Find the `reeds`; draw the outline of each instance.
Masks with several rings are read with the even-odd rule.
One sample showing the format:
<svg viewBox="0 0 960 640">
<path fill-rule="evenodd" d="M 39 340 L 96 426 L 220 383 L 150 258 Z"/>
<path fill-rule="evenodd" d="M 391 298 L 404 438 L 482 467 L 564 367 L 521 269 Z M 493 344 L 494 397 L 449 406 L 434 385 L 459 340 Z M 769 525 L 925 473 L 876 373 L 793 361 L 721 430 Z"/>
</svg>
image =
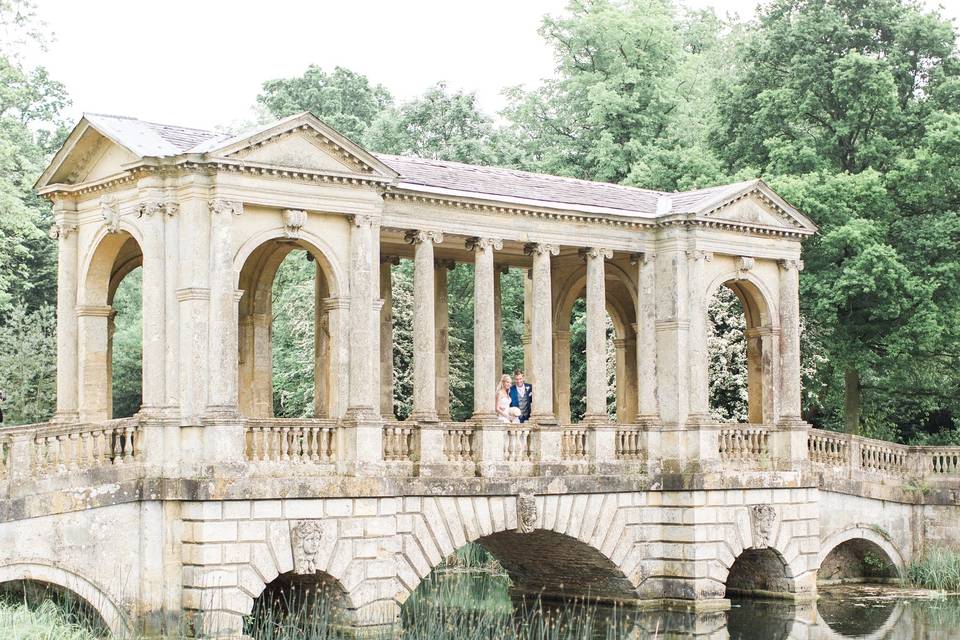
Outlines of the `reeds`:
<svg viewBox="0 0 960 640">
<path fill-rule="evenodd" d="M 906 572 L 907 578 L 912 585 L 923 588 L 954 592 L 960 592 L 960 551 L 947 548 L 935 548 L 925 553 L 918 559 L 910 563 Z"/>
</svg>

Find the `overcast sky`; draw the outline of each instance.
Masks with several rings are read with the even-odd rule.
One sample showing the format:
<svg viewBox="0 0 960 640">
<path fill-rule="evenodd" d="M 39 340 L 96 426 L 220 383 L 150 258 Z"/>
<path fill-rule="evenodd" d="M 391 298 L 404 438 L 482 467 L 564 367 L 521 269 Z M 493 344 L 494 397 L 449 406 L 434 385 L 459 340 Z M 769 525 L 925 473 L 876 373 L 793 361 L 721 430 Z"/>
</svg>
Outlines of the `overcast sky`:
<svg viewBox="0 0 960 640">
<path fill-rule="evenodd" d="M 329 70 L 340 64 L 385 85 L 399 99 L 414 97 L 436 81 L 445 80 L 451 87 L 477 92 L 482 108 L 493 114 L 503 106 L 500 90 L 521 83 L 531 87 L 553 71 L 552 53 L 537 32 L 544 14 L 561 14 L 567 0 L 335 0 L 249 2 L 245 0 L 165 0 L 156 3 L 133 0 L 36 0 L 39 14 L 56 37 L 47 52 L 30 57 L 48 67 L 53 77 L 65 83 L 73 100 L 72 117 L 84 111 L 112 113 L 168 123 L 209 128 L 252 120 L 252 106 L 263 80 L 299 75 L 311 62 Z M 687 7 L 709 6 L 745 17 L 752 17 L 757 0 L 686 0 Z M 941 0 L 946 15 L 960 18 L 960 0 Z"/>
</svg>

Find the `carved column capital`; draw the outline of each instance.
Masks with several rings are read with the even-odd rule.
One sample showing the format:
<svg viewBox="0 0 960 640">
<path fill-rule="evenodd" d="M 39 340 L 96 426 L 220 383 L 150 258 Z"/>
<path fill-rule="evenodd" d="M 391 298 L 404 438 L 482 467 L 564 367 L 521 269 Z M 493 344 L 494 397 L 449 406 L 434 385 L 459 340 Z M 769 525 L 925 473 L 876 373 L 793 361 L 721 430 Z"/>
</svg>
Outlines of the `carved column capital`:
<svg viewBox="0 0 960 640">
<path fill-rule="evenodd" d="M 286 237 L 291 238 L 298 238 L 300 233 L 307 219 L 307 212 L 304 210 L 290 209 L 283 209 L 282 216 Z"/>
<path fill-rule="evenodd" d="M 646 264 L 656 259 L 656 254 L 651 252 L 640 252 L 634 252 L 629 255 L 629 260 L 631 265 Z"/>
<path fill-rule="evenodd" d="M 434 244 L 439 244 L 443 242 L 443 235 L 441 231 L 423 230 L 409 230 L 405 233 L 404 240 L 409 244 L 418 244 L 426 242 L 430 242 Z"/>
<path fill-rule="evenodd" d="M 137 208 L 137 215 L 139 219 L 145 216 L 150 217 L 156 214 L 162 214 L 166 216 L 171 217 L 177 214 L 179 210 L 179 204 L 174 201 L 163 201 L 155 200 L 141 203 Z"/>
<path fill-rule="evenodd" d="M 212 199 L 208 202 L 209 206 L 210 212 L 216 215 L 233 216 L 238 216 L 242 214 L 244 206 L 242 202 L 238 201 L 222 199 Z"/>
<path fill-rule="evenodd" d="M 794 270 L 798 272 L 803 271 L 804 267 L 803 261 L 799 259 L 784 259 L 779 261 L 780 268 L 787 271 Z"/>
<path fill-rule="evenodd" d="M 611 259 L 614 252 L 610 249 L 598 247 L 583 247 L 578 250 L 579 257 L 584 260 L 600 258 L 605 259 Z"/>
<path fill-rule="evenodd" d="M 686 251 L 688 258 L 694 261 L 704 261 L 708 262 L 712 261 L 714 256 L 713 252 L 708 251 L 704 250 L 691 250 Z"/>
<path fill-rule="evenodd" d="M 524 245 L 524 255 L 541 255 L 545 254 L 555 256 L 559 255 L 559 246 L 555 244 L 530 242 Z"/>
<path fill-rule="evenodd" d="M 502 250 L 503 246 L 503 240 L 495 238 L 472 237 L 465 240 L 465 245 L 468 250 L 473 251 L 484 251 L 488 249 L 498 250 Z"/>
<path fill-rule="evenodd" d="M 372 227 L 376 221 L 375 216 L 367 214 L 356 214 L 348 216 L 348 218 L 353 225 L 359 227 L 365 226 Z"/>
<path fill-rule="evenodd" d="M 68 238 L 70 234 L 76 231 L 78 227 L 74 224 L 60 223 L 55 223 L 49 228 L 48 233 L 49 237 L 54 240 L 64 240 Z"/>
</svg>

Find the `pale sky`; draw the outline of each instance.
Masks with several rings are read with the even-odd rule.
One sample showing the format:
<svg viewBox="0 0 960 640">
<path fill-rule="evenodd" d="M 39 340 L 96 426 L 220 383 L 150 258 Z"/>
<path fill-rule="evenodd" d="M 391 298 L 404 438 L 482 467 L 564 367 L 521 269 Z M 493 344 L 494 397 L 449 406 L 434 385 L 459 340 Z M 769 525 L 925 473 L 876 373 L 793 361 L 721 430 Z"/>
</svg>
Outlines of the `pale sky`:
<svg viewBox="0 0 960 640">
<path fill-rule="evenodd" d="M 254 119 L 252 107 L 263 80 L 299 75 L 311 62 L 331 71 L 337 65 L 352 69 L 387 87 L 399 99 L 411 98 L 441 79 L 454 88 L 477 92 L 481 107 L 492 115 L 504 105 L 500 90 L 518 84 L 533 86 L 553 71 L 552 53 L 537 32 L 544 14 L 561 14 L 567 0 L 334 0 L 250 2 L 246 0 L 164 0 L 156 3 L 133 0 L 36 0 L 38 12 L 56 38 L 47 51 L 30 56 L 30 61 L 45 65 L 53 77 L 65 83 L 73 101 L 72 118 L 85 111 L 128 115 L 159 122 L 209 128 L 239 124 Z M 719 12 L 751 17 L 757 0 L 685 0 L 689 7 L 714 6 Z M 939 0 L 946 15 L 960 19 L 960 0 Z"/>
</svg>

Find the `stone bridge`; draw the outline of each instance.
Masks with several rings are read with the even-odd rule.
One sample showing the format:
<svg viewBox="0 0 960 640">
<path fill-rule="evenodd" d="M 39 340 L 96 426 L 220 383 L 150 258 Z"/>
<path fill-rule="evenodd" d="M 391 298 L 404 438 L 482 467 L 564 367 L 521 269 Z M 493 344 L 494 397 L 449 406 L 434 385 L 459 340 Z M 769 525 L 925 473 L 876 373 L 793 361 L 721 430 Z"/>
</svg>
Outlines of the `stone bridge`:
<svg viewBox="0 0 960 640">
<path fill-rule="evenodd" d="M 53 585 L 82 597 L 117 632 L 159 633 L 186 620 L 194 636 L 232 638 L 243 634 L 243 618 L 266 591 L 305 581 L 329 588 L 353 626 L 393 626 L 406 599 L 443 559 L 468 542 L 479 542 L 503 564 L 519 593 L 650 603 L 693 612 L 722 610 L 735 593 L 774 594 L 806 602 L 815 597 L 818 582 L 865 578 L 869 566 L 891 577 L 929 544 L 957 543 L 960 449 L 909 447 L 811 429 L 800 416 L 799 297 L 800 244 L 815 226 L 760 181 L 673 194 L 505 170 L 371 154 L 307 113 L 235 137 L 111 116 L 84 116 L 36 186 L 54 205 L 59 256 L 57 413 L 49 423 L 0 429 L 0 582 L 30 581 Z M 282 261 L 304 255 L 315 264 L 314 419 L 273 417 L 271 332 L 273 280 Z M 728 424 L 710 419 L 707 304 L 721 285 L 739 297 L 746 318 L 749 423 Z M 135 417 L 114 418 L 111 405 L 113 296 L 121 280 L 135 268 L 143 268 L 143 405 Z M 494 389 L 504 366 L 500 274 L 509 269 L 525 270 L 524 365 L 534 386 L 533 418 L 521 424 L 496 419 Z M 474 415 L 464 423 L 450 420 L 447 270 L 455 262 L 474 265 Z M 403 258 L 414 260 L 413 413 L 407 421 L 394 419 L 392 265 Z M 586 300 L 587 415 L 571 420 L 570 315 L 579 297 Z M 607 318 L 614 326 L 615 416 L 607 416 Z"/>
</svg>

